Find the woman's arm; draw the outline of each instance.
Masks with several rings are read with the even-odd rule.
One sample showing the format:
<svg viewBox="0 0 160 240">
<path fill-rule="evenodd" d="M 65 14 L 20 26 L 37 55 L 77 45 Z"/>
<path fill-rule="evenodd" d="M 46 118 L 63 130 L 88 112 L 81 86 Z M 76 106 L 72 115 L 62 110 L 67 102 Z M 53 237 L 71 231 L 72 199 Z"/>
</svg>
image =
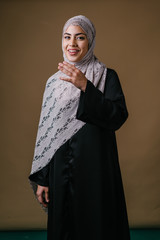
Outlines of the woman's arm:
<svg viewBox="0 0 160 240">
<path fill-rule="evenodd" d="M 78 109 L 76 118 L 87 123 L 94 124 L 104 128 L 109 129 L 116 130 L 120 128 L 123 123 L 124 123 L 128 116 L 128 114 L 123 93 L 117 73 L 114 70 L 108 69 L 104 94 L 100 91 L 89 81 L 87 81 L 87 85 L 84 93 L 82 90 L 81 93 Z"/>
<path fill-rule="evenodd" d="M 37 172 L 29 176 L 29 179 L 34 182 L 38 185 L 44 186 L 47 187 L 49 186 L 49 164 L 47 164 L 47 165 Z"/>
<path fill-rule="evenodd" d="M 123 123 L 124 123 L 128 116 L 128 114 L 123 93 L 117 73 L 113 70 L 107 68 L 107 75 L 106 80 L 105 89 L 104 93 L 98 90 L 90 81 L 86 79 L 85 75 L 78 69 L 74 65 L 64 62 L 59 64 L 58 69 L 70 78 L 62 77 L 59 79 L 70 82 L 78 88 L 81 89 L 81 94 L 76 118 L 87 123 L 91 123 L 104 128 L 115 130 L 119 129 Z"/>
<path fill-rule="evenodd" d="M 47 207 L 49 202 L 49 186 L 48 188 L 49 182 L 49 164 L 43 168 L 39 171 L 29 176 L 29 179 L 37 184 L 37 189 L 36 193 L 38 201 L 45 207 Z"/>
</svg>

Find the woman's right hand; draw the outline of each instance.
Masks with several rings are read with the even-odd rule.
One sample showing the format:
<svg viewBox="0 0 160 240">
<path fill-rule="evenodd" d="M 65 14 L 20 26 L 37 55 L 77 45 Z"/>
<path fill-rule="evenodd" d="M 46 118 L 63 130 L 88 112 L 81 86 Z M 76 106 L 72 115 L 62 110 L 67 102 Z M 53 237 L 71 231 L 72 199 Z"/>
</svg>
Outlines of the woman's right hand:
<svg viewBox="0 0 160 240">
<path fill-rule="evenodd" d="M 49 199 L 49 187 L 42 186 L 38 185 L 36 193 L 38 201 L 45 207 L 48 207 Z"/>
</svg>

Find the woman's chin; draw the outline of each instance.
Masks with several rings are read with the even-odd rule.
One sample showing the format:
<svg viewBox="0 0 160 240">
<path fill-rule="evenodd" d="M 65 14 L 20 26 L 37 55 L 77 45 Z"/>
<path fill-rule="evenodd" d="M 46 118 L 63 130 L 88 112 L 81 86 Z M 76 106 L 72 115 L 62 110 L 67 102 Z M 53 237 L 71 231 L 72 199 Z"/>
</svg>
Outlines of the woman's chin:
<svg viewBox="0 0 160 240">
<path fill-rule="evenodd" d="M 79 60 L 79 58 L 75 56 L 67 56 L 67 59 L 71 62 L 78 62 Z"/>
<path fill-rule="evenodd" d="M 81 56 L 75 55 L 71 55 L 67 54 L 66 56 L 69 61 L 72 62 L 78 62 L 83 58 Z"/>
</svg>

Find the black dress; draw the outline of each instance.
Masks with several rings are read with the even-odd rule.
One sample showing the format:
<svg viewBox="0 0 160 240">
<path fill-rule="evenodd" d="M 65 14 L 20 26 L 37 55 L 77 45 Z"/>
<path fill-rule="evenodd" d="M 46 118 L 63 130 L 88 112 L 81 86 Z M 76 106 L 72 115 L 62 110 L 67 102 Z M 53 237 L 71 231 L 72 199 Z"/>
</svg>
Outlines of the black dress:
<svg viewBox="0 0 160 240">
<path fill-rule="evenodd" d="M 88 80 L 85 93 L 81 92 L 77 114 L 77 119 L 87 122 L 74 136 L 58 149 L 50 163 L 40 171 L 29 178 L 42 186 L 49 186 L 49 190 L 50 202 L 48 208 L 48 240 L 119 240 L 130 240 L 128 221 L 124 194 L 120 170 L 118 161 L 118 157 L 115 134 L 115 130 L 119 129 L 128 117 L 124 96 L 121 87 L 117 74 L 114 70 L 108 69 L 104 94 L 103 94 Z"/>
</svg>

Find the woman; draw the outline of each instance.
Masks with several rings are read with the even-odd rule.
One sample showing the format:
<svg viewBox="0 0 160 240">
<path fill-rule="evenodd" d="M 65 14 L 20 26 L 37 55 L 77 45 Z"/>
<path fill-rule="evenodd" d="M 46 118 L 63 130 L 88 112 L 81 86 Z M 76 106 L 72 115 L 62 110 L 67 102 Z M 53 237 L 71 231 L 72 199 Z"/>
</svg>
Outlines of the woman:
<svg viewBox="0 0 160 240">
<path fill-rule="evenodd" d="M 62 44 L 64 62 L 58 64 L 59 71 L 48 79 L 44 93 L 42 108 L 37 137 L 34 157 L 30 179 L 37 196 L 38 200 L 44 208 L 48 210 L 48 240 L 102 240 L 107 239 L 114 240 L 121 239 L 126 240 L 130 239 L 126 208 L 116 146 L 115 130 L 119 129 L 126 120 L 128 116 L 124 97 L 118 77 L 115 71 L 107 68 L 95 57 L 93 52 L 95 44 L 95 28 L 89 19 L 82 15 L 71 18 L 67 21 L 63 29 Z"/>
</svg>

